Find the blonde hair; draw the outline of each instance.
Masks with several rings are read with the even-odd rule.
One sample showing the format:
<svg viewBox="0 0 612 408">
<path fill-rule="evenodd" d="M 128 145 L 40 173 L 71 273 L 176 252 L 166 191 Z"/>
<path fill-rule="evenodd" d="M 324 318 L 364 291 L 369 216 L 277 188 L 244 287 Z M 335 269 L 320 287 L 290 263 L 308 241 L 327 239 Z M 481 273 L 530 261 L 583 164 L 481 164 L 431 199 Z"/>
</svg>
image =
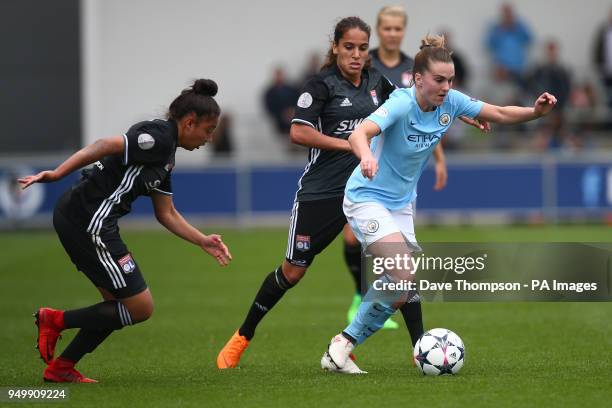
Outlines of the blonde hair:
<svg viewBox="0 0 612 408">
<path fill-rule="evenodd" d="M 438 48 L 442 48 L 448 51 L 446 48 L 446 40 L 444 35 L 429 35 L 429 34 L 424 37 L 421 40 L 420 50 L 423 50 L 423 48 L 428 47 Z"/>
<path fill-rule="evenodd" d="M 389 6 L 384 6 L 379 12 L 377 16 L 377 23 L 376 27 L 379 28 L 382 18 L 383 17 L 402 17 L 404 20 L 404 27 L 406 27 L 408 22 L 408 16 L 404 7 L 399 5 L 393 5 Z"/>
</svg>

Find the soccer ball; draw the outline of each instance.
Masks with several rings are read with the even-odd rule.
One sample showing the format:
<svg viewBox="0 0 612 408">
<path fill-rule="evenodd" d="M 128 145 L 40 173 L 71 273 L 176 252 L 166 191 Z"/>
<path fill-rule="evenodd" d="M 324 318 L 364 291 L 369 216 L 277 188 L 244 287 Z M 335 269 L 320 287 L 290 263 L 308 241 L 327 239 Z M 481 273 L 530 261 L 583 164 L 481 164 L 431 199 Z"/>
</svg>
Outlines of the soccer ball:
<svg viewBox="0 0 612 408">
<path fill-rule="evenodd" d="M 442 328 L 435 328 L 424 333 L 417 342 L 414 348 L 413 354 L 415 364 L 424 375 L 430 375 L 435 376 L 445 374 L 455 374 L 459 372 L 464 363 L 465 351 L 465 347 L 459 336 L 450 330 Z"/>
</svg>

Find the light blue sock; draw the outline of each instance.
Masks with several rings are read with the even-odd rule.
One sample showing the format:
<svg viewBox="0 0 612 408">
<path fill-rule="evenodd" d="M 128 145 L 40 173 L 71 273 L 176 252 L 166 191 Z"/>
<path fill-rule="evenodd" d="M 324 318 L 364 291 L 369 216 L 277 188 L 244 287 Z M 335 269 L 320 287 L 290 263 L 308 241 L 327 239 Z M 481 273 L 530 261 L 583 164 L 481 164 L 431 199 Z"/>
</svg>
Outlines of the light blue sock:
<svg viewBox="0 0 612 408">
<path fill-rule="evenodd" d="M 391 307 L 394 302 L 389 296 L 384 296 L 378 291 L 371 287 L 366 294 L 359 307 L 356 315 L 352 322 L 347 327 L 344 332 L 356 340 L 357 344 L 361 344 L 370 336 L 383 327 L 385 321 L 396 311 Z M 380 279 L 383 282 L 389 282 L 392 280 L 385 276 Z"/>
</svg>

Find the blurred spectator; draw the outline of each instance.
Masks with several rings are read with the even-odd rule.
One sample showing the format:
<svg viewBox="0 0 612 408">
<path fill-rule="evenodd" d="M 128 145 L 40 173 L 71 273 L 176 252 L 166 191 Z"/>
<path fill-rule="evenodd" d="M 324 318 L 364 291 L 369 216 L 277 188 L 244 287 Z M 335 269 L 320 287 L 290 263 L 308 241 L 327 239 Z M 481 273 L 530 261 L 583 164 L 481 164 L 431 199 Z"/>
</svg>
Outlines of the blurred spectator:
<svg viewBox="0 0 612 408">
<path fill-rule="evenodd" d="M 490 79 L 477 94 L 482 95 L 482 99 L 493 105 L 504 106 L 520 106 L 525 105 L 522 100 L 523 95 L 519 86 L 516 82 L 512 80 L 508 71 L 499 65 L 495 65 L 492 70 Z M 506 149 L 511 147 L 516 141 L 514 137 L 507 133 L 525 130 L 525 124 L 513 125 L 506 125 L 496 124 L 494 127 L 494 136 L 490 139 L 494 148 L 501 149 Z M 533 100 L 528 102 L 532 104 Z"/>
<path fill-rule="evenodd" d="M 213 143 L 213 151 L 215 155 L 221 157 L 226 156 L 230 156 L 233 151 L 233 146 L 232 139 L 233 141 L 232 128 L 232 118 L 230 114 L 224 112 L 220 118 L 216 129 L 214 135 L 212 145 Z"/>
<path fill-rule="evenodd" d="M 440 31 L 445 38 L 445 46 L 452 52 L 451 56 L 454 64 L 455 76 L 453 83 L 453 88 L 466 92 L 467 84 L 469 73 L 464 57 L 454 48 L 454 44 L 452 40 L 452 35 L 449 30 L 443 29 Z M 455 121 L 450 127 L 441 142 L 445 150 L 452 151 L 460 149 L 461 143 L 469 129 L 464 124 L 459 121 Z"/>
<path fill-rule="evenodd" d="M 501 69 L 506 70 L 511 79 L 515 81 L 520 85 L 523 86 L 522 76 L 525 68 L 527 56 L 527 51 L 532 39 L 531 33 L 526 25 L 516 17 L 513 9 L 511 5 L 507 3 L 501 6 L 500 12 L 500 21 L 492 25 L 489 30 L 486 39 L 486 45 L 492 57 L 496 69 Z"/>
<path fill-rule="evenodd" d="M 606 102 L 608 107 L 612 108 L 612 10 L 610 10 L 607 22 L 603 24 L 598 33 L 596 39 L 594 53 L 595 64 L 601 76 L 606 94 Z"/>
<path fill-rule="evenodd" d="M 551 148 L 559 148 L 570 141 L 567 125 L 565 108 L 569 99 L 571 87 L 571 83 L 569 71 L 559 61 L 559 48 L 556 41 L 550 40 L 545 43 L 544 48 L 545 60 L 536 66 L 529 74 L 527 80 L 528 88 L 532 96 L 536 98 L 544 92 L 549 92 L 556 96 L 557 100 L 557 104 L 554 110 L 547 117 L 542 119 L 538 124 L 538 129 L 536 139 L 536 148 L 541 151 Z"/>
<path fill-rule="evenodd" d="M 301 89 L 308 79 L 312 76 L 316 74 L 320 71 L 322 65 L 321 56 L 317 51 L 311 53 L 308 59 L 307 64 L 304 69 L 301 76 L 297 87 Z"/>
<path fill-rule="evenodd" d="M 534 68 L 529 75 L 528 79 L 529 89 L 534 96 L 538 96 L 542 93 L 546 91 L 555 95 L 557 99 L 557 104 L 554 111 L 562 111 L 565 107 L 569 99 L 571 87 L 570 71 L 559 62 L 559 47 L 557 42 L 553 40 L 548 40 L 544 46 L 545 60 Z"/>
<path fill-rule="evenodd" d="M 276 128 L 278 135 L 288 142 L 288 135 L 294 113 L 294 108 L 297 102 L 299 95 L 299 89 L 287 82 L 285 71 L 280 67 L 275 67 L 273 74 L 273 81 L 265 91 L 264 98 L 265 109 L 272 119 Z"/>
<path fill-rule="evenodd" d="M 451 55 L 453 60 L 455 71 L 455 77 L 453 83 L 453 88 L 464 90 L 468 88 L 469 73 L 469 69 L 465 62 L 465 59 L 460 52 L 455 49 L 452 34 L 447 30 L 441 30 L 442 34 L 445 38 L 446 49 L 447 48 L 453 53 Z"/>
<path fill-rule="evenodd" d="M 595 126 L 596 120 L 596 113 L 597 99 L 594 87 L 589 81 L 583 81 L 572 88 L 569 98 L 569 105 L 572 109 L 573 116 L 572 121 L 572 125 L 570 131 L 569 145 L 577 151 L 589 145 L 589 141 Z"/>
<path fill-rule="evenodd" d="M 570 95 L 569 101 L 572 108 L 576 110 L 585 111 L 592 111 L 597 105 L 597 99 L 595 90 L 592 84 L 587 81 L 585 81 L 578 84 L 572 88 Z"/>
</svg>

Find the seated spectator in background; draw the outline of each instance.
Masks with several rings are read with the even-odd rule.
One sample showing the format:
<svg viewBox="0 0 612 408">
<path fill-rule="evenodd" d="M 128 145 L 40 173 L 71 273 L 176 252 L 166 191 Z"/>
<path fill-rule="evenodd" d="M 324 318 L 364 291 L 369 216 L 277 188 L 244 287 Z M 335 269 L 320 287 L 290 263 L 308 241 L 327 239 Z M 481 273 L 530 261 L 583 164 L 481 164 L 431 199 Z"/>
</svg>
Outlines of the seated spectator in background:
<svg viewBox="0 0 612 408">
<path fill-rule="evenodd" d="M 489 30 L 486 37 L 486 45 L 492 57 L 496 69 L 501 69 L 505 70 L 511 79 L 522 86 L 523 84 L 523 76 L 527 58 L 527 52 L 532 40 L 532 37 L 527 26 L 515 16 L 514 11 L 511 5 L 506 3 L 501 6 L 501 12 L 500 21 L 492 25 Z"/>
<path fill-rule="evenodd" d="M 571 128 L 570 129 L 570 138 L 569 143 L 572 148 L 578 150 L 588 146 L 590 137 L 595 127 L 596 117 L 596 108 L 598 104 L 597 97 L 593 84 L 588 81 L 582 81 L 573 87 L 570 93 L 568 106 L 570 106 L 574 114 Z"/>
<path fill-rule="evenodd" d="M 535 141 L 537 150 L 543 151 L 552 148 L 559 148 L 569 141 L 569 132 L 567 127 L 566 114 L 565 108 L 569 99 L 571 87 L 570 72 L 559 62 L 559 48 L 557 42 L 553 40 L 550 40 L 545 43 L 544 48 L 545 60 L 536 66 L 531 71 L 527 78 L 528 89 L 532 94 L 537 96 L 541 90 L 546 90 L 557 96 L 557 103 L 556 108 L 548 117 L 543 119 L 538 125 L 538 133 Z"/>
<path fill-rule="evenodd" d="M 467 92 L 469 74 L 469 70 L 464 58 L 455 48 L 452 36 L 449 30 L 443 29 L 439 31 L 445 36 L 445 47 L 452 52 L 451 56 L 455 67 L 455 77 L 453 83 L 453 88 Z M 460 149 L 462 140 L 470 129 L 458 122 L 451 125 L 441 143 L 445 150 L 452 151 Z"/>
<path fill-rule="evenodd" d="M 603 83 L 606 96 L 607 107 L 612 108 L 612 10 L 611 8 L 607 22 L 603 24 L 600 28 L 596 38 L 594 53 L 594 62 L 601 76 Z"/>
<path fill-rule="evenodd" d="M 299 89 L 291 84 L 287 82 L 285 71 L 280 67 L 275 67 L 273 74 L 273 83 L 265 90 L 264 97 L 264 103 L 266 111 L 273 120 L 278 135 L 289 144 L 289 131 L 294 114 L 294 110 L 299 96 Z"/>
<path fill-rule="evenodd" d="M 300 78 L 297 88 L 301 89 L 308 79 L 312 76 L 316 74 L 321 70 L 322 62 L 321 56 L 319 52 L 314 51 L 310 55 L 308 59 L 307 64 L 304 69 Z"/>
<path fill-rule="evenodd" d="M 597 98 L 595 90 L 592 84 L 588 81 L 583 81 L 578 84 L 572 88 L 570 95 L 569 101 L 570 105 L 574 110 L 585 111 L 591 111 L 595 109 L 597 105 Z"/>
<path fill-rule="evenodd" d="M 225 113 L 220 116 L 218 124 L 215 130 L 212 143 L 214 155 L 220 157 L 229 156 L 233 153 L 232 119 L 231 114 Z"/>
<path fill-rule="evenodd" d="M 441 34 L 445 37 L 446 48 L 452 52 L 451 57 L 452 57 L 455 69 L 455 77 L 453 83 L 453 88 L 461 90 L 467 90 L 468 86 L 469 74 L 469 68 L 466 63 L 464 58 L 461 53 L 456 50 L 452 34 L 447 30 L 440 30 Z"/>
<path fill-rule="evenodd" d="M 524 93 L 516 82 L 512 80 L 508 71 L 497 65 L 493 65 L 490 77 L 475 93 L 482 95 L 482 99 L 487 100 L 489 103 L 500 106 L 505 106 L 509 105 L 516 106 L 521 106 L 525 104 L 523 99 L 528 100 L 531 96 Z M 517 142 L 517 138 L 509 133 L 518 132 L 525 130 L 525 124 L 511 125 L 506 125 L 496 124 L 493 128 L 496 137 L 490 138 L 490 142 L 493 148 L 500 149 L 507 149 Z"/>
</svg>

